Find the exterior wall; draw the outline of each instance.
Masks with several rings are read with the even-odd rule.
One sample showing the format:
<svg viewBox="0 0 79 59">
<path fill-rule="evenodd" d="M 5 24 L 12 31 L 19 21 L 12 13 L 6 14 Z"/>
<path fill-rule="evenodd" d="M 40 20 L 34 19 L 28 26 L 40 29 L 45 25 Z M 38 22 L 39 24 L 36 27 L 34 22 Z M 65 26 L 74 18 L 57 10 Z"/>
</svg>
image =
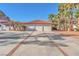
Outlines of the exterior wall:
<svg viewBox="0 0 79 59">
<path fill-rule="evenodd" d="M 44 31 L 51 31 L 51 26 L 50 25 L 48 26 L 44 26 Z"/>
<path fill-rule="evenodd" d="M 31 29 L 35 29 L 35 26 L 27 26 Z"/>
<path fill-rule="evenodd" d="M 4 25 L 5 24 L 0 24 L 0 31 L 8 31 L 12 29 L 13 29 L 13 27 Z"/>
<path fill-rule="evenodd" d="M 13 30 L 14 29 L 13 26 L 9 26 L 10 29 L 8 30 Z"/>
<path fill-rule="evenodd" d="M 9 26 L 6 26 L 6 31 L 9 31 Z"/>
<path fill-rule="evenodd" d="M 5 31 L 6 29 L 6 25 L 0 24 L 0 31 Z"/>
<path fill-rule="evenodd" d="M 26 30 L 30 31 L 35 30 L 35 25 L 31 24 L 33 25 L 26 25 Z"/>
<path fill-rule="evenodd" d="M 30 25 L 26 25 L 26 30 L 33 31 L 51 31 L 51 26 L 48 24 L 28 24 Z M 14 26 L 7 26 L 3 24 L 0 24 L 0 31 L 4 31 L 15 30 L 13 27 Z M 18 30 L 20 29 L 16 27 L 16 30 Z M 20 28 L 21 30 L 21 27 Z"/>
<path fill-rule="evenodd" d="M 1 24 L 0 23 L 0 32 L 3 28 Z"/>
<path fill-rule="evenodd" d="M 43 30 L 43 26 L 38 25 L 37 27 L 36 25 L 36 30 L 38 31 L 42 31 Z"/>
<path fill-rule="evenodd" d="M 51 26 L 48 24 L 34 24 L 36 25 L 32 24 L 31 25 L 27 25 L 27 30 L 31 30 L 40 31 L 51 31 Z"/>
</svg>

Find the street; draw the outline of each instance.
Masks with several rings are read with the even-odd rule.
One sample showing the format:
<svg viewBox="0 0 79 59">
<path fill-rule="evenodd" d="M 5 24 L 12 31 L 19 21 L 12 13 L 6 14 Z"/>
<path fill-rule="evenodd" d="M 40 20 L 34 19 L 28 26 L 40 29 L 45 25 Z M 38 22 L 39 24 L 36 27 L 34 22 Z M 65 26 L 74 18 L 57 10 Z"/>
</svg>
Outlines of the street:
<svg viewBox="0 0 79 59">
<path fill-rule="evenodd" d="M 59 34 L 59 33 L 55 31 L 54 33 L 54 31 L 50 32 L 43 32 L 39 31 L 41 32 L 33 31 L 35 32 L 30 31 L 26 31 L 24 32 L 1 32 L 0 35 L 0 56 L 79 56 L 79 40 L 78 40 L 79 38 L 77 38 L 70 36 L 63 36 Z"/>
</svg>

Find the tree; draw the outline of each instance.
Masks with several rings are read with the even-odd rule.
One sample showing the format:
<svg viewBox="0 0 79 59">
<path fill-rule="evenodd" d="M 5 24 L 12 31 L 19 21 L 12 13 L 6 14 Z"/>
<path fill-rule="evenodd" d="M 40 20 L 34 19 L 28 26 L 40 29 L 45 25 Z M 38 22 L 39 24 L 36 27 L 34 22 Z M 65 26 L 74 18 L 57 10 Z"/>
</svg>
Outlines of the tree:
<svg viewBox="0 0 79 59">
<path fill-rule="evenodd" d="M 74 15 L 74 8 L 78 8 L 77 9 L 79 8 L 79 4 L 77 3 L 67 3 L 69 4 L 65 4 L 65 8 L 66 6 L 65 10 L 68 12 L 69 12 L 70 24 L 70 28 L 72 31 L 73 27 Z"/>
<path fill-rule="evenodd" d="M 68 19 L 69 23 L 68 21 L 69 25 L 69 29 L 72 30 L 73 28 L 73 21 L 74 17 L 73 19 L 74 8 L 77 7 L 77 4 L 73 3 L 63 3 L 65 4 L 61 3 L 63 4 L 59 4 L 59 10 L 64 12 L 66 13 L 62 15 L 64 16 L 67 12 L 68 14 L 69 15 L 65 17 L 69 17 L 69 21 Z"/>
<path fill-rule="evenodd" d="M 66 21 L 65 16 L 65 12 L 64 7 L 65 9 L 63 2 L 61 5 L 60 3 L 58 9 L 59 13 L 58 13 L 60 17 L 59 20 L 60 18 L 60 23 L 61 29 L 64 29 L 65 31 L 66 27 L 66 22 L 65 24 Z"/>
<path fill-rule="evenodd" d="M 75 16 L 77 20 L 75 21 L 77 21 L 78 29 L 79 31 L 79 11 L 78 9 L 76 13 L 74 13 L 74 17 Z"/>
<path fill-rule="evenodd" d="M 49 17 L 48 15 L 49 22 L 53 22 L 52 21 L 55 16 L 54 14 L 49 14 Z"/>
<path fill-rule="evenodd" d="M 51 24 L 51 28 L 53 29 L 57 29 L 57 22 L 56 15 L 54 14 L 50 14 L 48 17 L 49 21 Z"/>
<path fill-rule="evenodd" d="M 74 9 L 75 7 L 78 11 L 79 9 L 79 3 L 61 3 L 60 5 L 59 3 L 58 10 L 58 14 L 57 15 L 51 14 L 49 16 L 49 20 L 52 24 L 54 22 L 52 21 L 57 21 L 57 28 L 60 29 L 62 28 L 64 30 L 69 30 L 67 29 L 72 30 L 73 30 L 73 26 L 74 16 Z M 79 16 L 78 14 L 77 16 L 76 14 L 76 19 L 77 17 L 78 16 Z"/>
</svg>

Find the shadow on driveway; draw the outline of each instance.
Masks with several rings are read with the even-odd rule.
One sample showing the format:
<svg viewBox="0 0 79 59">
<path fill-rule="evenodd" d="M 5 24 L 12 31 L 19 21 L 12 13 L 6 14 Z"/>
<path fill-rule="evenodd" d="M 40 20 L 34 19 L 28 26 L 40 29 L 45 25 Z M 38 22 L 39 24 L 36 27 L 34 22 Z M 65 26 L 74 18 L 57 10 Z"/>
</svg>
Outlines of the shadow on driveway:
<svg viewBox="0 0 79 59">
<path fill-rule="evenodd" d="M 44 33 L 40 34 L 32 36 L 32 38 L 33 36 L 35 40 L 33 41 L 34 40 L 30 41 L 26 41 L 21 43 L 22 44 L 26 45 L 25 44 L 27 45 L 28 44 L 36 44 L 40 46 L 46 46 L 55 47 L 55 44 L 50 41 L 52 40 L 64 40 L 66 39 L 62 38 L 62 36 L 54 34 L 55 33 L 49 34 L 51 33 Z M 0 42 L 0 44 L 3 43 L 5 44 L 1 45 L 0 46 L 3 46 L 13 44 L 19 43 L 18 41 L 12 41 L 10 42 L 9 40 L 7 44 L 6 42 L 8 41 L 2 41 L 4 42 Z M 42 41 L 38 40 L 38 38 L 43 37 L 43 39 L 45 35 L 49 40 L 49 41 Z M 69 46 L 65 43 L 61 43 L 60 42 L 56 43 L 60 46 L 67 47 Z M 16 40 L 14 38 L 18 39 L 20 37 L 11 37 L 12 39 Z M 10 37 L 5 38 L 7 37 L 4 38 L 6 39 L 10 38 Z M 1 37 L 0 39 L 2 39 Z"/>
</svg>

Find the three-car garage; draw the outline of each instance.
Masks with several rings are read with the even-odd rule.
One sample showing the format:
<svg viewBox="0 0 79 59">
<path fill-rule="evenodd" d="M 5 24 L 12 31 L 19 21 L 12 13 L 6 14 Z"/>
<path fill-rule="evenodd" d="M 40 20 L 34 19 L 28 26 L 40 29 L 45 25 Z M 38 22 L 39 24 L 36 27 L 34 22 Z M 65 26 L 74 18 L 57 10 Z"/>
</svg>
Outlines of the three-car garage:
<svg viewBox="0 0 79 59">
<path fill-rule="evenodd" d="M 26 25 L 26 30 L 30 30 L 41 31 L 51 31 L 51 27 L 50 23 L 47 22 L 49 21 L 37 20 L 31 22 L 25 23 Z"/>
</svg>

